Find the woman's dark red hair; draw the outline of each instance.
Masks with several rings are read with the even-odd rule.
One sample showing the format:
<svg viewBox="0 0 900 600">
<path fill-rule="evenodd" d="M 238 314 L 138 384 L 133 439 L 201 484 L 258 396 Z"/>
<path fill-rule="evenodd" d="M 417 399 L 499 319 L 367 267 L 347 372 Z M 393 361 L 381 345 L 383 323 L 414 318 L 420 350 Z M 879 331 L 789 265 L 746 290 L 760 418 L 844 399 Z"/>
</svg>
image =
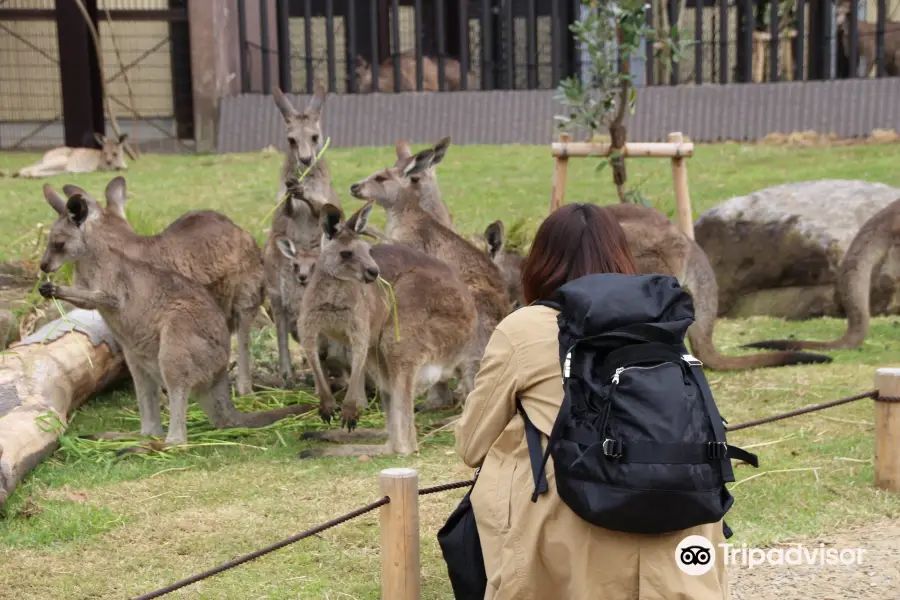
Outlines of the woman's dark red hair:
<svg viewBox="0 0 900 600">
<path fill-rule="evenodd" d="M 623 230 L 610 211 L 598 205 L 589 204 L 567 204 L 550 214 L 541 224 L 535 236 L 529 253 L 522 266 L 522 284 L 525 303 L 530 304 L 537 300 L 549 300 L 557 289 L 563 284 L 586 275 L 604 273 L 637 274 L 637 267 Z"/>
</svg>

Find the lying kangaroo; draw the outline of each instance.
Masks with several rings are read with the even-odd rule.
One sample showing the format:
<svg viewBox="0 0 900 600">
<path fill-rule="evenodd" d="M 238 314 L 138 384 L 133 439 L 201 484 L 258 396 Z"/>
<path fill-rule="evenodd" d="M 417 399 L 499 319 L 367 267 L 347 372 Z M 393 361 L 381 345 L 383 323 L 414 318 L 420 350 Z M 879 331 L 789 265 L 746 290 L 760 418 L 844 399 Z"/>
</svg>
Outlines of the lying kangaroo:
<svg viewBox="0 0 900 600">
<path fill-rule="evenodd" d="M 488 225 L 484 233 L 484 237 L 488 247 L 488 254 L 502 272 L 509 296 L 512 310 L 524 305 L 524 299 L 521 278 L 521 270 L 524 259 L 522 255 L 516 252 L 505 249 L 505 228 L 502 220 L 497 220 Z"/>
<path fill-rule="evenodd" d="M 395 243 L 404 244 L 434 257 L 452 267 L 466 284 L 474 297 L 478 316 L 478 322 L 466 365 L 460 381 L 459 395 L 464 398 L 471 388 L 486 345 L 495 327 L 509 311 L 510 302 L 501 271 L 486 253 L 461 236 L 442 225 L 420 205 L 421 187 L 420 174 L 433 165 L 436 150 L 429 148 L 417 153 L 398 176 L 405 180 L 396 196 L 378 194 L 383 187 L 364 185 L 365 180 L 351 186 L 351 194 L 359 199 L 373 200 L 387 212 L 385 235 Z M 453 402 L 445 383 L 439 382 L 430 391 L 423 409 L 430 410 L 441 408 Z"/>
<path fill-rule="evenodd" d="M 417 86 L 416 56 L 414 51 L 406 51 L 398 55 L 400 64 L 400 91 L 418 91 Z M 438 60 L 423 55 L 422 91 L 439 91 L 439 71 Z M 374 70 L 367 60 L 357 54 L 355 69 L 357 80 L 358 89 L 360 93 L 369 93 L 373 91 L 372 83 Z M 391 93 L 395 92 L 393 57 L 388 57 L 380 63 L 378 71 L 378 93 Z M 445 90 L 459 90 L 461 86 L 461 66 L 458 60 L 451 58 L 445 58 L 444 62 L 445 82 Z M 473 83 L 477 80 L 470 71 L 468 81 Z"/>
<path fill-rule="evenodd" d="M 415 160 L 409 145 L 404 139 L 396 143 L 395 150 L 397 158 L 393 166 L 387 167 L 352 185 L 350 190 L 352 195 L 359 198 L 397 199 L 403 189 L 414 183 L 419 186 L 420 206 L 446 228 L 456 232 L 451 216 L 441 197 L 435 168 L 443 159 L 451 142 L 449 135 L 437 142 L 432 148 L 434 153 L 430 166 L 411 177 L 405 177 L 404 170 Z M 389 236 L 389 228 L 383 234 Z"/>
<path fill-rule="evenodd" d="M 127 134 L 123 134 L 117 139 L 112 139 L 100 134 L 95 134 L 96 139 L 101 145 L 102 149 L 61 147 L 46 152 L 38 163 L 23 168 L 14 173 L 12 177 L 31 178 L 39 178 L 48 177 L 65 173 L 87 173 L 99 171 L 122 171 L 127 169 L 125 158 Z"/>
<path fill-rule="evenodd" d="M 819 349 L 850 349 L 859 347 L 866 337 L 869 329 L 871 280 L 874 267 L 881 262 L 894 245 L 900 243 L 900 198 L 869 218 L 860 229 L 849 246 L 842 260 L 837 278 L 836 290 L 848 319 L 848 327 L 839 339 L 821 342 L 797 340 L 773 340 L 756 342 L 743 347 L 784 350 Z"/>
<path fill-rule="evenodd" d="M 80 308 L 99 311 L 123 350 L 125 360 L 133 379 L 140 412 L 142 435 L 163 436 L 158 396 L 160 386 L 165 386 L 169 397 L 170 419 L 166 445 L 187 443 L 186 421 L 188 398 L 192 393 L 216 428 L 265 426 L 286 416 L 305 412 L 299 405 L 276 410 L 247 414 L 239 412 L 232 403 L 228 378 L 230 338 L 225 316 L 207 290 L 200 284 L 144 260 L 130 258 L 121 250 L 118 238 L 103 235 L 112 228 L 107 222 L 111 216 L 87 195 L 74 194 L 66 201 L 45 183 L 43 196 L 59 215 L 49 232 L 48 245 L 41 260 L 41 271 L 53 273 L 66 263 L 74 263 L 76 287 L 45 283 L 39 287 L 42 297 L 65 300 Z"/>
<path fill-rule="evenodd" d="M 851 65 L 851 69 L 866 78 L 872 70 L 876 68 L 877 46 L 877 23 L 857 20 L 858 57 L 865 60 L 865 67 L 861 71 L 857 65 Z M 884 30 L 884 62 L 886 76 L 900 76 L 900 22 L 886 20 Z M 849 57 L 850 33 L 849 15 L 851 11 L 850 1 L 844 0 L 837 3 L 835 8 L 836 14 L 836 24 L 840 46 L 839 50 Z"/>
<path fill-rule="evenodd" d="M 323 207 L 323 247 L 303 300 L 299 328 L 303 345 L 312 365 L 322 418 L 329 423 L 336 406 L 315 351 L 321 334 L 351 348 L 352 369 L 347 393 L 342 404 L 342 421 L 349 431 L 309 433 L 305 438 L 336 441 L 369 436 L 383 438 L 383 434 L 353 429 L 367 402 L 363 387 L 365 371 L 372 375 L 380 391 L 386 419 L 387 444 L 383 446 L 351 445 L 324 450 L 304 452 L 301 456 L 351 456 L 395 453 L 406 456 L 417 451 L 414 411 L 414 399 L 419 391 L 439 381 L 447 382 L 464 358 L 470 341 L 475 332 L 476 316 L 475 303 L 466 286 L 448 266 L 418 251 L 401 245 L 383 244 L 371 246 L 360 237 L 373 205 L 369 202 L 343 223 L 342 211 L 331 205 Z M 376 279 L 380 277 L 390 283 L 393 295 Z M 392 308 L 392 297 L 396 299 L 397 333 Z"/>
<path fill-rule="evenodd" d="M 139 235 L 132 228 L 125 215 L 126 182 L 123 176 L 117 176 L 108 183 L 105 192 L 107 206 L 105 218 L 94 225 L 95 231 L 129 259 L 149 262 L 161 268 L 171 270 L 204 286 L 210 293 L 225 316 L 230 333 L 238 333 L 238 375 L 236 386 L 239 396 L 252 393 L 251 359 L 249 347 L 251 326 L 264 300 L 264 276 L 261 250 L 252 235 L 235 224 L 224 214 L 208 210 L 187 212 L 160 233 L 148 236 Z M 81 196 L 95 202 L 85 190 L 73 185 L 65 185 L 62 189 L 68 198 Z"/>
<path fill-rule="evenodd" d="M 605 206 L 613 215 L 622 227 L 641 274 L 667 274 L 675 277 L 692 295 L 695 311 L 695 321 L 687 331 L 693 354 L 712 370 L 742 370 L 812 363 L 828 363 L 833 360 L 827 356 L 801 352 L 776 352 L 743 356 L 725 356 L 718 352 L 713 342 L 713 333 L 717 314 L 718 292 L 714 272 L 705 253 L 699 245 L 685 235 L 664 215 L 657 210 L 629 203 L 620 203 Z"/>
<path fill-rule="evenodd" d="M 277 87 L 274 92 L 274 101 L 282 115 L 289 147 L 282 164 L 278 192 L 279 204 L 273 216 L 269 234 L 263 248 L 263 259 L 265 271 L 266 292 L 270 305 L 270 315 L 276 326 L 280 374 L 287 385 L 293 378 L 288 336 L 298 339 L 295 329 L 298 316 L 297 310 L 304 291 L 303 285 L 294 275 L 292 262 L 286 259 L 275 243 L 275 239 L 288 238 L 298 251 L 311 257 L 318 256 L 321 233 L 315 208 L 329 204 L 340 208 L 340 201 L 333 187 L 325 158 L 316 158 L 322 147 L 321 117 L 327 94 L 323 86 L 318 85 L 306 109 L 299 113 Z M 298 181 L 298 169 L 310 170 L 303 179 Z M 301 194 L 305 201 L 298 199 Z"/>
</svg>

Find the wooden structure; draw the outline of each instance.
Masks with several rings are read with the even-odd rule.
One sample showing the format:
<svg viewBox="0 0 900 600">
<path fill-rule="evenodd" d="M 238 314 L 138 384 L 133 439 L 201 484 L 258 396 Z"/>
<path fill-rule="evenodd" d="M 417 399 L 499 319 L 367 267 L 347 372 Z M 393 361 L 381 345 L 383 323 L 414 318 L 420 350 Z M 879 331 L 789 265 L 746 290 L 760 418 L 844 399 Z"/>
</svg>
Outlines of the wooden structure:
<svg viewBox="0 0 900 600">
<path fill-rule="evenodd" d="M 395 600 L 419 600 L 421 591 L 419 518 L 418 501 L 418 474 L 416 470 L 405 468 L 391 468 L 380 471 L 381 493 L 390 498 L 390 502 L 380 508 L 380 522 L 382 573 L 382 591 L 381 598 Z"/>
<path fill-rule="evenodd" d="M 877 487 L 894 492 L 900 492 L 900 368 L 883 368 L 876 371 L 875 386 L 879 393 L 875 403 L 875 437 L 874 482 Z"/>
<path fill-rule="evenodd" d="M 679 132 L 669 133 L 668 142 L 660 143 L 626 143 L 623 153 L 628 158 L 668 158 L 672 160 L 673 182 L 676 203 L 677 223 L 682 232 L 690 238 L 694 240 L 693 221 L 688 186 L 686 159 L 693 155 L 693 143 L 683 141 L 683 135 Z M 562 206 L 566 187 L 568 161 L 570 157 L 608 156 L 612 149 L 611 143 L 579 142 L 571 142 L 569 134 L 560 134 L 559 141 L 551 144 L 551 154 L 556 160 L 549 210 L 551 213 Z"/>
<path fill-rule="evenodd" d="M 103 390 L 127 373 L 122 351 L 98 312 L 77 309 L 43 327 L 12 346 L 0 355 L 0 507 L 4 504 L 13 490 L 32 469 L 57 448 L 59 436 L 65 429 L 72 411 L 93 395 Z"/>
</svg>

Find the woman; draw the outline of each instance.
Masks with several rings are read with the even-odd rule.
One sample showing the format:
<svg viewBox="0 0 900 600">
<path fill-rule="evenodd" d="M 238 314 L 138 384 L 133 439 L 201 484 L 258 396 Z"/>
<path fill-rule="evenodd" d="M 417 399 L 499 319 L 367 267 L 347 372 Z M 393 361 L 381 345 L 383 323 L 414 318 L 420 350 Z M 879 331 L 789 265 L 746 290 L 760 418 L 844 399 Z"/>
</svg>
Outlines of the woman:
<svg viewBox="0 0 900 600">
<path fill-rule="evenodd" d="M 682 572 L 676 562 L 676 546 L 686 535 L 702 535 L 716 546 L 724 541 L 722 522 L 705 525 L 665 535 L 638 535 L 605 530 L 580 519 L 557 495 L 552 458 L 545 468 L 550 491 L 531 502 L 534 483 L 524 431 L 524 422 L 516 409 L 517 396 L 533 424 L 546 436 L 551 430 L 563 398 L 558 348 L 557 310 L 530 303 L 550 299 L 556 288 L 569 281 L 595 273 L 637 274 L 637 268 L 621 227 L 607 209 L 591 204 L 568 204 L 552 213 L 541 225 L 522 268 L 522 286 L 527 305 L 506 317 L 496 328 L 485 351 L 481 367 L 457 428 L 456 449 L 469 467 L 482 467 L 471 500 L 483 551 L 488 582 L 486 600 L 721 600 L 731 598 L 722 555 L 716 552 L 716 566 L 704 575 L 694 576 Z"/>
</svg>

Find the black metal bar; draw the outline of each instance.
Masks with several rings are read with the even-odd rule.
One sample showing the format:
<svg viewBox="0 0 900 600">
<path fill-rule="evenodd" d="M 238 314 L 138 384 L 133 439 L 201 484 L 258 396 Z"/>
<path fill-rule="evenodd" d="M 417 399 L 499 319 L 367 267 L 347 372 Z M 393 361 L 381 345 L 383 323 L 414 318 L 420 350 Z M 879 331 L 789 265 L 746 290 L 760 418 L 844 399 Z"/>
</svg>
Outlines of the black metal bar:
<svg viewBox="0 0 900 600">
<path fill-rule="evenodd" d="M 333 0 L 326 0 L 326 39 L 327 57 L 328 79 L 329 91 L 334 92 L 336 88 L 336 64 L 334 32 L 334 11 Z"/>
<path fill-rule="evenodd" d="M 446 67 L 445 63 L 446 49 L 446 43 L 445 36 L 446 32 L 445 25 L 445 9 L 444 0 L 435 0 L 436 4 L 437 38 L 438 83 L 438 87 L 439 91 L 446 91 L 447 87 L 446 82 Z"/>
<path fill-rule="evenodd" d="M 561 44 L 562 40 L 562 33 L 560 30 L 561 22 L 559 6 L 559 1 L 552 1 L 551 7 L 551 84 L 554 89 L 560 84 L 560 65 L 562 58 Z"/>
<path fill-rule="evenodd" d="M 859 56 L 858 52 L 859 48 L 858 25 L 858 0 L 850 0 L 849 29 L 849 42 L 846 35 L 840 36 L 844 43 L 848 45 L 846 51 L 849 63 L 849 78 L 856 78 L 858 75 Z"/>
<path fill-rule="evenodd" d="M 568 44 L 571 49 L 571 60 L 570 71 L 580 82 L 581 78 L 582 56 L 581 45 L 574 35 L 569 32 L 568 37 Z M 581 18 L 582 0 L 572 0 L 570 7 L 572 12 L 568 21 L 569 26 Z M 571 30 L 567 26 L 567 31 Z"/>
<path fill-rule="evenodd" d="M 740 40 L 741 50 L 739 70 L 741 75 L 740 80 L 745 83 L 752 82 L 753 32 L 755 30 L 753 9 L 751 0 L 741 0 L 743 8 L 743 18 L 740 29 Z"/>
<path fill-rule="evenodd" d="M 491 0 L 482 0 L 482 11 L 480 27 L 481 39 L 482 73 L 482 88 L 485 90 L 494 90 L 494 78 L 492 54 L 492 41 L 491 37 L 492 29 L 492 19 Z M 556 1 L 552 5 L 556 8 Z"/>
<path fill-rule="evenodd" d="M 285 93 L 291 93 L 291 57 L 290 34 L 289 13 L 288 0 L 276 0 L 278 34 L 277 38 L 278 44 L 279 80 L 279 87 Z"/>
<path fill-rule="evenodd" d="M 646 62 L 645 66 L 646 74 L 646 85 L 649 86 L 653 85 L 655 80 L 654 73 L 654 43 L 652 38 L 649 35 L 645 43 L 645 58 Z M 651 2 L 647 2 L 645 6 L 645 22 L 651 24 L 653 23 L 653 11 Z"/>
<path fill-rule="evenodd" d="M 172 80 L 173 111 L 176 124 L 176 134 L 179 139 L 190 139 L 194 137 L 192 82 L 189 39 L 190 35 L 189 27 L 187 22 L 169 22 L 171 68 Z M 168 0 L 171 7 L 186 7 L 186 0 Z"/>
<path fill-rule="evenodd" d="M 304 55 L 305 65 L 307 94 L 313 94 L 315 85 L 314 69 L 312 51 L 312 0 L 305 0 L 304 7 Z"/>
<path fill-rule="evenodd" d="M 462 90 L 468 90 L 469 52 L 469 27 L 467 6 L 468 2 L 462 0 L 459 4 L 460 55 L 459 59 L 461 71 L 461 79 L 460 86 Z"/>
<path fill-rule="evenodd" d="M 358 93 L 358 84 L 356 74 L 355 64 L 357 53 L 356 44 L 357 40 L 356 19 L 355 11 L 356 7 L 356 0 L 347 0 L 347 12 L 346 16 L 347 36 L 347 56 L 346 60 L 347 80 L 348 92 L 353 93 Z"/>
<path fill-rule="evenodd" d="M 502 41 L 504 64 L 504 89 L 515 89 L 516 85 L 515 80 L 515 35 L 513 5 L 509 0 L 501 4 L 503 11 L 500 21 L 503 41 Z"/>
<path fill-rule="evenodd" d="M 671 61 L 670 66 L 671 70 L 670 75 L 670 85 L 677 86 L 680 78 L 679 73 L 679 63 L 676 61 Z M 669 22 L 673 28 L 678 18 L 678 11 L 679 7 L 677 2 L 668 2 Z M 672 35 L 673 41 L 674 42 L 680 41 L 680 32 L 677 33 L 677 37 L 671 34 L 674 32 L 671 29 L 667 34 Z"/>
<path fill-rule="evenodd" d="M 371 46 L 372 58 L 370 65 L 372 71 L 371 78 L 372 92 L 379 92 L 379 76 L 380 64 L 379 41 L 379 11 L 378 0 L 373 0 L 370 5 L 371 9 L 370 20 Z"/>
<path fill-rule="evenodd" d="M 770 47 L 770 64 L 769 81 L 774 82 L 779 80 L 778 64 L 779 38 L 779 16 L 778 12 L 779 4 L 779 0 L 770 0 L 770 15 L 769 19 Z"/>
<path fill-rule="evenodd" d="M 57 36 L 60 60 L 59 65 L 62 97 L 65 146 L 99 148 L 94 133 L 105 134 L 102 88 L 93 42 L 83 16 L 74 0 L 57 0 L 56 5 Z M 96 28 L 97 20 L 97 9 L 96 0 L 85 0 L 84 4 Z"/>
<path fill-rule="evenodd" d="M 695 83 L 699 85 L 703 83 L 703 26 L 704 4 L 702 0 L 697 0 L 695 7 L 695 32 L 694 36 L 695 44 Z"/>
<path fill-rule="evenodd" d="M 260 22 L 260 48 L 262 72 L 262 94 L 271 94 L 271 79 L 269 49 L 270 38 L 269 33 L 268 0 L 259 0 Z"/>
<path fill-rule="evenodd" d="M 238 39 L 239 51 L 239 60 L 241 79 L 241 86 L 242 92 L 246 93 L 251 92 L 249 67 L 247 61 L 247 56 L 249 49 L 247 45 L 246 22 L 246 13 L 245 0 L 237 0 Z"/>
<path fill-rule="evenodd" d="M 416 89 L 420 92 L 423 88 L 423 51 L 422 47 L 423 41 L 423 34 L 422 13 L 423 9 L 422 0 L 415 0 L 414 10 L 415 26 L 415 43 L 416 65 Z"/>
<path fill-rule="evenodd" d="M 536 0 L 528 0 L 526 7 L 526 55 L 527 85 L 528 89 L 538 89 L 537 28 Z"/>
<path fill-rule="evenodd" d="M 801 81 L 805 79 L 804 74 L 804 67 L 805 59 L 804 52 L 806 29 L 805 15 L 806 11 L 805 0 L 797 0 L 796 7 L 796 16 L 797 22 L 795 42 L 794 81 Z"/>
<path fill-rule="evenodd" d="M 728 0 L 718 0 L 719 4 L 719 43 L 720 47 L 719 64 L 719 78 L 721 84 L 727 84 L 729 80 L 728 40 Z"/>
<path fill-rule="evenodd" d="M 882 79 L 885 75 L 885 55 L 884 40 L 887 10 L 886 0 L 877 0 L 876 29 L 876 76 Z"/>
<path fill-rule="evenodd" d="M 400 47 L 400 32 L 399 9 L 399 0 L 392 0 L 391 18 L 392 28 L 391 34 L 392 44 L 392 56 L 394 79 L 394 91 L 399 92 L 401 88 Z"/>
</svg>

